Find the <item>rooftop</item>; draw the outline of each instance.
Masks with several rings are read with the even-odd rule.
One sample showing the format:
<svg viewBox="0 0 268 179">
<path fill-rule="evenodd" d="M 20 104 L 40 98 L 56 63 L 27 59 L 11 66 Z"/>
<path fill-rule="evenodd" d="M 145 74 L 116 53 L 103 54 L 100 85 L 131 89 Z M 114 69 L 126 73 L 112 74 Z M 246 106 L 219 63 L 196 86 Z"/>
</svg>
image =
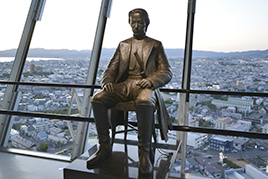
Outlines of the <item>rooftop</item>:
<svg viewBox="0 0 268 179">
<path fill-rule="evenodd" d="M 19 136 L 13 136 L 11 140 L 27 148 L 30 148 L 36 146 L 36 144 L 34 144 L 34 143 Z"/>
<path fill-rule="evenodd" d="M 211 140 L 216 140 L 224 142 L 227 141 L 232 141 L 234 140 L 226 137 L 215 135 L 214 134 L 211 138 Z"/>
</svg>

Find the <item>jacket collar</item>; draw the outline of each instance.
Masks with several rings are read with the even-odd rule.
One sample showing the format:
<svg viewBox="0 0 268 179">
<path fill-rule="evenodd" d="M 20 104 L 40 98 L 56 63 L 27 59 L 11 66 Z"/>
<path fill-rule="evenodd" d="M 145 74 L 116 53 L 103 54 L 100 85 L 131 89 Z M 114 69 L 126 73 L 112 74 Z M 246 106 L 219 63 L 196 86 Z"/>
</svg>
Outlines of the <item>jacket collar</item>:
<svg viewBox="0 0 268 179">
<path fill-rule="evenodd" d="M 154 43 L 149 37 L 145 37 L 143 45 L 143 54 L 142 58 L 144 62 L 144 66 L 145 65 L 148 59 L 150 54 L 151 54 L 154 44 Z M 131 49 L 132 39 L 134 38 L 130 38 L 125 41 L 124 42 L 126 43 L 122 43 L 120 52 L 121 50 L 122 60 L 125 61 L 129 61 L 130 57 Z"/>
</svg>

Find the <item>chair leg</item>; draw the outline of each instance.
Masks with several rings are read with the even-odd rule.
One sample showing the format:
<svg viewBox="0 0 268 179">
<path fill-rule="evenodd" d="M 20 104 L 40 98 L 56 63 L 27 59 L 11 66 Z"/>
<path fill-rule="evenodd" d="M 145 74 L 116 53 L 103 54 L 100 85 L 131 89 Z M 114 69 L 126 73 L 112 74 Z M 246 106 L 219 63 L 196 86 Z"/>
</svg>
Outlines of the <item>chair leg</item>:
<svg viewBox="0 0 268 179">
<path fill-rule="evenodd" d="M 154 141 L 154 143 L 157 143 L 157 138 L 155 130 L 155 123 L 153 123 L 153 127 L 152 134 Z"/>
<path fill-rule="evenodd" d="M 111 140 L 111 144 L 110 142 L 111 146 L 111 150 L 113 147 L 114 142 L 115 138 L 116 130 L 113 126 L 111 130 L 112 130 L 111 134 L 112 132 Z"/>
<path fill-rule="evenodd" d="M 124 130 L 125 128 L 124 135 L 124 140 L 125 142 L 127 138 L 128 126 L 128 111 L 124 111 Z"/>
</svg>

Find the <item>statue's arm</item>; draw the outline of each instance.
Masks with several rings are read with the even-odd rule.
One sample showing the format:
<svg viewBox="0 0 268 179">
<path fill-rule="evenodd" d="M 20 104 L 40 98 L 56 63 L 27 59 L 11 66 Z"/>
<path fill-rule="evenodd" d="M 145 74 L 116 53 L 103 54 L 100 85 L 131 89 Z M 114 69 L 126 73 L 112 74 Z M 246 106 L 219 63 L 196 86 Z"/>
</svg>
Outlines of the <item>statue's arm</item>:
<svg viewBox="0 0 268 179">
<path fill-rule="evenodd" d="M 155 59 L 156 57 L 156 71 L 146 78 L 149 80 L 150 80 L 154 89 L 161 87 L 168 83 L 169 83 L 172 78 L 173 72 L 172 74 L 171 68 L 168 62 L 167 58 L 165 54 L 164 49 L 161 42 L 160 41 L 156 47 L 156 54 L 157 52 Z"/>
<path fill-rule="evenodd" d="M 119 64 L 120 56 L 120 50 L 119 46 L 116 50 L 115 54 L 114 55 L 110 61 L 102 76 L 101 83 L 101 87 L 104 89 L 107 83 L 109 87 L 115 83 L 117 75 L 118 75 Z"/>
</svg>

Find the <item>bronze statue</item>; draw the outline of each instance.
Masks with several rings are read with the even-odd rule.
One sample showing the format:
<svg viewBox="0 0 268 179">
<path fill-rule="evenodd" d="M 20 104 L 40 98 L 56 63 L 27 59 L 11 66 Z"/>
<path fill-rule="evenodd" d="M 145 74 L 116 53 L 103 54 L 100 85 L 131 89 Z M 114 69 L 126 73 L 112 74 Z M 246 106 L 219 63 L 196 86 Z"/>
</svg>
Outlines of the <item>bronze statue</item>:
<svg viewBox="0 0 268 179">
<path fill-rule="evenodd" d="M 120 102 L 134 101 L 137 115 L 138 126 L 139 170 L 144 176 L 148 176 L 152 174 L 153 168 L 149 155 L 154 121 L 153 114 L 157 106 L 158 110 L 158 118 L 161 130 L 161 135 L 162 139 L 167 140 L 167 134 L 168 128 L 171 123 L 158 88 L 163 86 L 169 82 L 173 76 L 161 42 L 146 36 L 147 28 L 150 22 L 147 12 L 143 9 L 135 9 L 129 12 L 129 23 L 133 32 L 133 37 L 119 43 L 115 53 L 103 74 L 101 82 L 102 91 L 94 95 L 91 101 L 99 140 L 99 150 L 87 160 L 87 168 L 102 161 L 107 157 L 112 156 L 112 151 L 110 143 L 108 115 L 108 109 L 115 107 Z"/>
</svg>

